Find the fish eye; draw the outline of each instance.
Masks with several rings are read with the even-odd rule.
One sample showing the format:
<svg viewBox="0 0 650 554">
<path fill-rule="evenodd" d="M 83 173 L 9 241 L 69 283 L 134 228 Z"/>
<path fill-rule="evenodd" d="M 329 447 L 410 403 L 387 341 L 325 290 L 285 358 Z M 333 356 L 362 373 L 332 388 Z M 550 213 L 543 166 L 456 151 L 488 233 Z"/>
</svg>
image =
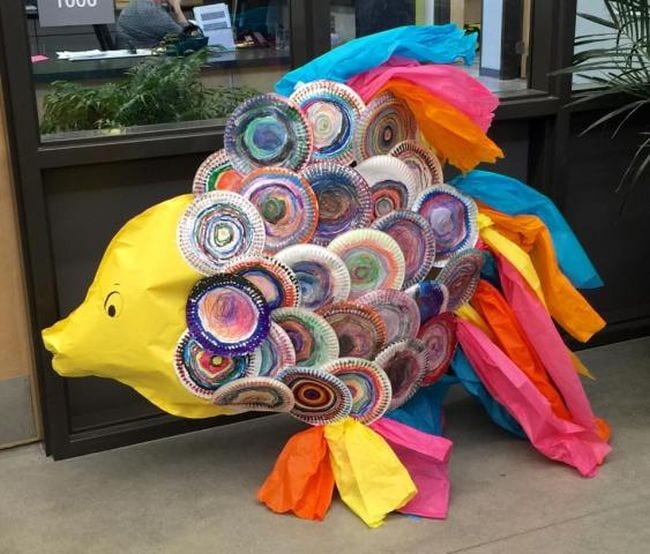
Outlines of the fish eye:
<svg viewBox="0 0 650 554">
<path fill-rule="evenodd" d="M 117 291 L 111 291 L 106 297 L 104 304 L 104 310 L 107 315 L 112 318 L 120 317 L 118 316 L 122 313 L 123 303 L 122 295 Z"/>
</svg>

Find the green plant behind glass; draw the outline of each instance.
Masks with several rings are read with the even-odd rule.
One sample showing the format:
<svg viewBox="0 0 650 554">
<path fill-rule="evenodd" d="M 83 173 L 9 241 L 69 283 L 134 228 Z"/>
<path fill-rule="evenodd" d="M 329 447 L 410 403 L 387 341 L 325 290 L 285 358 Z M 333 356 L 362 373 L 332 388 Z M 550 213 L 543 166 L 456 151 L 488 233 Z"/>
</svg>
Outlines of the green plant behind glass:
<svg viewBox="0 0 650 554">
<path fill-rule="evenodd" d="M 52 83 L 52 91 L 45 97 L 41 131 L 46 133 L 128 127 L 133 126 L 199 120 L 226 117 L 241 102 L 257 94 L 257 90 L 247 87 L 223 87 L 207 88 L 201 81 L 201 68 L 206 61 L 207 53 L 203 51 L 184 57 L 158 57 L 145 60 L 129 70 L 123 81 L 95 86 L 84 86 L 69 82 L 60 81 Z"/>
<path fill-rule="evenodd" d="M 573 105 L 614 94 L 623 94 L 629 99 L 625 104 L 600 118 L 583 131 L 582 135 L 617 117 L 621 119 L 614 133 L 614 137 L 630 118 L 650 106 L 650 9 L 649 0 L 604 0 L 611 20 L 604 19 L 590 14 L 578 13 L 578 16 L 604 27 L 607 31 L 576 37 L 575 46 L 589 46 L 589 48 L 575 54 L 572 67 L 565 71 L 578 74 L 585 79 L 597 85 L 598 89 L 588 92 Z M 628 194 L 650 167 L 650 131 L 643 131 L 640 135 L 640 143 L 619 184 L 617 191 L 626 188 Z M 627 193 L 624 200 L 630 197 Z"/>
</svg>

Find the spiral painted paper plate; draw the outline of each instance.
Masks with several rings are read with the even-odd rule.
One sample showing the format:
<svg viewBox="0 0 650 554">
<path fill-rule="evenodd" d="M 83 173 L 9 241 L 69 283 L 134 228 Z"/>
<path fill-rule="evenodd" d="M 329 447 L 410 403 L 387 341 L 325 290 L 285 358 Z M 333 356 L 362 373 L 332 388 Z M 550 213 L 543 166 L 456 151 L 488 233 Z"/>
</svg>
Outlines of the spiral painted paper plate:
<svg viewBox="0 0 650 554">
<path fill-rule="evenodd" d="M 313 146 L 313 140 L 311 128 L 304 114 L 296 103 L 273 92 L 256 96 L 239 105 L 228 118 L 224 133 L 224 148 L 234 168 L 242 174 L 246 174 L 259 167 L 279 166 L 298 171 L 311 157 Z"/>
<path fill-rule="evenodd" d="M 411 170 L 413 175 L 416 180 L 418 193 L 422 192 L 432 185 L 441 184 L 444 182 L 444 177 L 442 167 L 437 157 L 427 148 L 416 141 L 408 140 L 398 144 L 390 151 L 390 155 L 402 160 Z"/>
<path fill-rule="evenodd" d="M 436 245 L 434 232 L 426 219 L 418 213 L 406 210 L 400 210 L 384 216 L 373 223 L 372 227 L 389 235 L 397 242 L 405 258 L 405 275 L 403 288 L 408 288 L 418 283 L 428 275 L 432 268 L 436 257 Z"/>
<path fill-rule="evenodd" d="M 309 183 L 300 175 L 290 170 L 279 167 L 257 169 L 245 177 L 241 187 L 240 194 L 254 205 L 264 220 L 266 233 L 265 254 L 275 254 L 284 247 L 297 243 L 309 242 L 315 233 L 319 217 L 319 211 L 317 199 Z"/>
<path fill-rule="evenodd" d="M 226 383 L 244 377 L 257 375 L 261 368 L 261 359 L 255 353 L 231 358 L 218 355 L 204 349 L 191 335 L 188 331 L 184 331 L 176 347 L 174 363 L 176 374 L 180 381 L 190 392 L 199 397 L 208 400 L 212 398 L 216 390 Z"/>
<path fill-rule="evenodd" d="M 354 161 L 353 143 L 356 126 L 361 113 L 365 108 L 364 102 L 354 90 L 346 85 L 334 81 L 322 80 L 317 80 L 301 86 L 291 95 L 290 99 L 297 103 L 305 114 L 312 128 L 314 139 L 314 146 L 313 159 L 317 161 L 330 160 L 346 165 Z"/>
<path fill-rule="evenodd" d="M 355 134 L 355 155 L 358 162 L 376 155 L 388 154 L 398 144 L 406 140 L 414 140 L 417 136 L 417 123 L 412 113 L 406 104 L 390 93 L 383 93 L 373 99 L 361 113 Z"/>
<path fill-rule="evenodd" d="M 448 310 L 449 296 L 449 291 L 445 285 L 436 281 L 424 281 L 406 290 L 407 292 L 415 301 L 418 307 L 420 314 L 420 321 L 423 323 L 435 316 Z"/>
<path fill-rule="evenodd" d="M 265 239 L 264 223 L 255 206 L 236 193 L 225 191 L 212 191 L 195 198 L 182 215 L 178 226 L 177 239 L 180 250 L 186 261 L 199 272 L 205 275 L 209 275 L 219 272 L 234 258 L 246 255 L 260 255 L 264 249 Z"/>
<path fill-rule="evenodd" d="M 483 254 L 479 250 L 471 249 L 459 253 L 451 258 L 437 276 L 436 281 L 446 286 L 449 292 L 448 310 L 453 311 L 470 300 L 476 291 L 480 278 L 481 270 L 483 266 L 484 260 Z"/>
<path fill-rule="evenodd" d="M 367 159 L 358 164 L 355 168 L 362 176 L 370 186 L 373 203 L 373 216 L 377 218 L 391 213 L 395 211 L 409 208 L 419 192 L 417 183 L 409 167 L 399 159 L 385 155 L 378 155 Z"/>
<path fill-rule="evenodd" d="M 344 357 L 352 357 L 368 359 L 373 359 L 377 354 L 387 343 L 387 334 L 386 325 L 376 310 L 369 306 L 356 303 L 343 301 L 328 305 L 319 312 L 331 326 L 337 335 L 339 344 L 339 356 Z"/>
<path fill-rule="evenodd" d="M 228 356 L 235 356 L 249 353 L 259 346 L 268 334 L 270 326 L 270 310 L 260 291 L 244 278 L 236 275 L 216 275 L 197 282 L 192 289 L 187 300 L 186 311 L 187 326 L 191 334 L 202 347 L 217 354 Z"/>
<path fill-rule="evenodd" d="M 279 412 L 290 412 L 294 406 L 294 398 L 291 390 L 283 383 L 275 379 L 267 377 L 247 377 L 229 383 L 221 387 L 214 395 L 212 402 L 216 405 L 227 407 L 237 412 L 256 411 Z"/>
<path fill-rule="evenodd" d="M 398 408 L 408 401 L 417 391 L 421 385 L 426 375 L 430 372 L 431 362 L 431 351 L 420 339 L 407 339 L 391 344 L 380 352 L 374 362 L 387 374 L 390 381 L 392 390 L 392 400 L 390 406 L 391 410 Z"/>
<path fill-rule="evenodd" d="M 372 290 L 379 289 L 401 289 L 404 281 L 405 271 L 405 258 L 397 242 L 387 234 L 373 229 L 357 229 L 343 234 L 330 243 L 329 249 L 341 258 L 348 269 L 351 279 L 351 287 L 350 298 L 355 299 Z"/>
<path fill-rule="evenodd" d="M 259 289 L 268 305 L 269 309 L 273 310 L 281 307 L 295 307 L 300 305 L 301 299 L 300 285 L 294 272 L 286 265 L 275 258 L 260 256 L 245 256 L 234 260 L 224 268 L 223 273 L 234 274 L 243 277 Z"/>
<path fill-rule="evenodd" d="M 457 342 L 456 331 L 456 321 L 454 316 L 450 313 L 444 313 L 430 319 L 421 326 L 418 337 L 430 350 L 430 368 L 423 381 L 423 385 L 430 385 L 437 381 L 446 371 L 453 357 Z"/>
<path fill-rule="evenodd" d="M 347 299 L 350 293 L 351 282 L 348 270 L 341 258 L 326 248 L 315 245 L 295 245 L 282 250 L 275 257 L 291 268 L 299 283 L 301 291 L 301 306 L 311 310 L 317 310 L 330 303 Z"/>
<path fill-rule="evenodd" d="M 352 405 L 350 416 L 365 424 L 369 424 L 382 417 L 389 408 L 392 398 L 392 391 L 390 381 L 384 371 L 375 363 L 364 359 L 354 358 L 341 358 L 324 365 L 323 370 L 343 381 L 351 393 Z"/>
<path fill-rule="evenodd" d="M 310 184 L 318 200 L 319 210 L 319 218 L 317 228 L 312 242 L 325 246 L 336 237 L 349 230 L 368 226 L 372 220 L 372 198 L 369 186 L 360 174 L 354 169 L 331 162 L 320 162 L 309 166 L 301 173 Z"/>
<path fill-rule="evenodd" d="M 356 302 L 372 307 L 379 315 L 386 326 L 388 343 L 408 338 L 416 338 L 420 325 L 420 312 L 414 299 L 404 292 L 395 290 L 376 290 L 368 293 L 359 298 Z"/>
<path fill-rule="evenodd" d="M 277 379 L 283 383 L 292 391 L 295 403 L 291 413 L 295 418 L 311 425 L 324 425 L 336 422 L 348 416 L 352 407 L 352 400 L 350 390 L 339 378 L 320 369 L 305 367 L 288 367 L 278 374 Z"/>
<path fill-rule="evenodd" d="M 196 173 L 193 181 L 192 192 L 197 195 L 216 190 L 226 190 L 234 192 L 238 192 L 241 186 L 242 177 L 238 172 L 234 170 L 224 150 L 222 149 L 207 157 L 199 167 Z"/>
<path fill-rule="evenodd" d="M 289 336 L 279 324 L 272 322 L 268 336 L 254 352 L 257 361 L 259 365 L 259 376 L 275 377 L 279 371 L 288 366 L 294 366 L 296 363 L 296 355 L 294 347 Z"/>
<path fill-rule="evenodd" d="M 412 209 L 424 216 L 432 227 L 435 236 L 437 253 L 434 266 L 443 267 L 449 258 L 458 252 L 475 246 L 478 239 L 477 208 L 473 199 L 458 192 L 455 188 L 448 185 L 435 185 L 422 193 L 416 200 Z"/>
<path fill-rule="evenodd" d="M 273 321 L 279 324 L 289 337 L 294 347 L 296 358 L 296 364 L 303 367 L 319 367 L 324 363 L 339 356 L 339 343 L 335 331 L 323 317 L 309 310 L 302 308 L 281 308 L 273 311 L 272 315 Z"/>
</svg>

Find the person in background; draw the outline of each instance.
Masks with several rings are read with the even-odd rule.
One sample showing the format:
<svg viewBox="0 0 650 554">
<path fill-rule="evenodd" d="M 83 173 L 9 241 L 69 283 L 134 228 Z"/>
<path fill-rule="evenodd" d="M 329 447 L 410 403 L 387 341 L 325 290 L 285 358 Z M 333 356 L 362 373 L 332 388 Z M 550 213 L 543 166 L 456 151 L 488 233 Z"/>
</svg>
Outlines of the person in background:
<svg viewBox="0 0 650 554">
<path fill-rule="evenodd" d="M 178 33 L 189 24 L 182 11 L 181 0 L 166 0 L 171 12 L 166 11 L 162 5 L 162 0 L 131 0 L 127 7 L 123 9 L 117 21 L 117 42 L 119 48 L 151 48 L 155 46 L 169 33 Z"/>
</svg>

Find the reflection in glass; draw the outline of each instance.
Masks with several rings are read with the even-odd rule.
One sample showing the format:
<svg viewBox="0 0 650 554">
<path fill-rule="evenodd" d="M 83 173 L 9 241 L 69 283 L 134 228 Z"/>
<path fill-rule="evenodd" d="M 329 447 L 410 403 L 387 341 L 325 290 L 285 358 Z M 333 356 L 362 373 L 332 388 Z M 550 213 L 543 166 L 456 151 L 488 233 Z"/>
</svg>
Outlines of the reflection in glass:
<svg viewBox="0 0 650 554">
<path fill-rule="evenodd" d="M 616 40 L 613 36 L 609 39 L 601 34 L 610 30 L 588 18 L 578 16 L 576 19 L 576 27 L 575 34 L 576 38 L 581 37 L 587 37 L 598 40 L 597 43 L 578 45 L 575 48 L 576 53 L 587 50 L 596 46 L 604 50 L 616 46 Z M 611 20 L 610 15 L 603 0 L 577 0 L 577 13 L 584 14 L 605 20 Z M 589 77 L 606 77 L 606 72 L 599 70 L 585 70 L 573 74 L 573 86 L 576 88 L 593 88 L 594 83 Z"/>
<path fill-rule="evenodd" d="M 530 34 L 531 0 L 331 0 L 331 44 L 335 47 L 354 38 L 405 25 L 437 24 L 454 23 L 470 32 L 479 32 L 479 47 L 476 64 L 467 70 L 492 90 L 503 93 L 520 91 L 527 88 L 528 47 Z"/>
<path fill-rule="evenodd" d="M 168 33 L 179 33 L 188 25 L 188 21 L 182 9 L 180 0 L 169 0 L 169 10 L 163 9 L 162 0 L 130 0 L 126 6 L 122 9 L 117 19 L 116 27 L 118 48 L 151 48 L 157 45 Z"/>
<path fill-rule="evenodd" d="M 76 25 L 45 27 L 40 24 L 37 0 L 25 0 L 25 14 L 28 24 L 36 98 L 45 140 L 60 140 L 64 133 L 93 131 L 93 135 L 110 133 L 145 132 L 142 126 L 223 118 L 242 100 L 256 93 L 270 90 L 277 79 L 290 68 L 289 0 L 115 0 L 116 24 Z M 206 51 L 196 53 L 206 41 L 209 45 Z M 175 58 L 180 53 L 186 57 Z"/>
</svg>

